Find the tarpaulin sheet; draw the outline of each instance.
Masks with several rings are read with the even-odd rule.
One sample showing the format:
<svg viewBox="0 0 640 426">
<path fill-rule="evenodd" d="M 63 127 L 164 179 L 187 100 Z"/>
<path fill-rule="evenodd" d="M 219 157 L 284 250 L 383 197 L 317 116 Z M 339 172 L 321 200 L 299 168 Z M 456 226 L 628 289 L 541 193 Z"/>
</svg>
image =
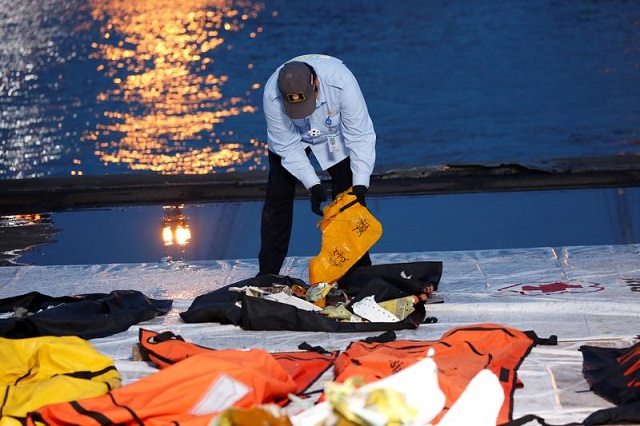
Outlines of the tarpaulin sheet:
<svg viewBox="0 0 640 426">
<path fill-rule="evenodd" d="M 517 371 L 524 387 L 515 392 L 514 417 L 535 413 L 551 423 L 579 422 L 595 410 L 613 405 L 592 392 L 582 374 L 582 355 L 578 348 L 584 344 L 612 347 L 628 347 L 637 342 L 640 329 L 640 245 L 605 246 L 549 247 L 498 250 L 372 254 L 373 264 L 424 261 L 443 261 L 443 271 L 437 293 L 445 303 L 427 304 L 427 315 L 438 319 L 436 323 L 422 324 L 418 329 L 397 331 L 398 339 L 437 340 L 448 330 L 458 326 L 488 322 L 536 332 L 540 336 L 558 335 L 558 346 L 536 346 Z M 132 347 L 137 341 L 139 327 L 157 331 L 169 330 L 197 344 L 214 348 L 261 348 L 272 351 L 292 351 L 303 341 L 330 350 L 343 350 L 352 341 L 369 337 L 371 333 L 340 333 L 273 331 L 244 331 L 235 326 L 210 323 L 188 324 L 181 320 L 179 313 L 186 310 L 197 296 L 255 275 L 258 268 L 256 259 L 130 264 L 56 266 L 24 266 L 0 268 L 0 298 L 12 297 L 30 291 L 37 291 L 53 296 L 106 292 L 121 289 L 137 290 L 152 298 L 173 300 L 172 309 L 166 314 L 133 326 L 126 331 L 91 341 L 99 351 L 115 359 L 125 384 L 156 371 L 151 365 L 131 360 Z M 305 280 L 308 276 L 309 257 L 288 257 L 281 274 Z"/>
</svg>

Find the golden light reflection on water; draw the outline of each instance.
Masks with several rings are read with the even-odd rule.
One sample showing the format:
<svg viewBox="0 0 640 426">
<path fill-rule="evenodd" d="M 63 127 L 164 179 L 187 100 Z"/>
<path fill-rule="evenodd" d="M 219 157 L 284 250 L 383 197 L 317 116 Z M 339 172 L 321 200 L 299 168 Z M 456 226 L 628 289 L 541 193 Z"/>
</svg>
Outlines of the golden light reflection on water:
<svg viewBox="0 0 640 426">
<path fill-rule="evenodd" d="M 162 239 L 165 246 L 173 246 L 171 245 L 183 246 L 187 245 L 191 239 L 191 231 L 186 217 L 183 212 L 184 205 L 180 205 L 178 206 L 163 206 L 164 214 L 162 224 Z"/>
<path fill-rule="evenodd" d="M 51 217 L 50 213 L 33 213 L 31 214 L 1 215 L 0 216 L 0 227 L 19 227 L 39 225 L 52 225 Z"/>
<path fill-rule="evenodd" d="M 225 43 L 225 33 L 241 31 L 249 19 L 254 18 L 264 7 L 261 3 L 223 0 L 91 0 L 93 18 L 105 23 L 102 29 L 102 39 L 93 46 L 96 50 L 94 57 L 105 62 L 98 68 L 113 81 L 113 87 L 99 95 L 99 101 L 114 102 L 126 109 L 107 111 L 95 131 L 86 133 L 83 140 L 95 142 L 95 153 L 105 165 L 112 163 L 126 164 L 131 170 L 146 170 L 169 174 L 204 174 L 219 170 L 234 171 L 236 166 L 249 164 L 248 171 L 260 167 L 265 144 L 253 138 L 240 142 L 232 140 L 233 132 L 227 131 L 217 136 L 216 127 L 229 117 L 256 113 L 256 108 L 240 97 L 225 97 L 221 88 L 231 77 L 224 75 L 216 75 L 208 71 L 213 63 L 212 52 Z M 260 84 L 252 84 L 251 90 L 259 90 Z M 248 35 L 254 38 L 259 29 Z"/>
</svg>

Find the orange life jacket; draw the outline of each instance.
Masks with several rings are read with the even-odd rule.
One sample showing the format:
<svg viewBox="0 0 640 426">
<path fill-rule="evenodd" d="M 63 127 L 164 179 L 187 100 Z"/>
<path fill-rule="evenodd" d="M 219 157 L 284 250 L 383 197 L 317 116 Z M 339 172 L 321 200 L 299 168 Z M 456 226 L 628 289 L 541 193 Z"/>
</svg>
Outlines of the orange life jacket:
<svg viewBox="0 0 640 426">
<path fill-rule="evenodd" d="M 104 396 L 48 405 L 30 414 L 27 420 L 26 425 L 82 424 L 163 425 L 171 423 L 192 426 L 206 426 L 223 411 L 229 408 L 250 408 L 260 404 L 271 403 L 295 390 L 296 384 L 269 352 L 259 349 L 246 350 L 226 350 L 208 351 L 194 355 L 130 384 L 111 391 Z"/>
<path fill-rule="evenodd" d="M 338 351 L 322 353 L 311 351 L 292 351 L 288 352 L 271 352 L 271 354 L 278 363 L 291 377 L 296 384 L 295 395 L 301 395 L 325 372 L 331 367 L 338 354 Z M 159 333 L 141 328 L 139 332 L 139 342 L 146 356 L 161 369 L 193 356 L 199 353 L 214 351 L 215 349 L 202 346 L 189 342 L 184 341 L 181 337 L 169 332 Z"/>
<path fill-rule="evenodd" d="M 417 341 L 403 340 L 381 343 L 353 342 L 335 361 L 336 381 L 340 383 L 350 377 L 359 376 L 367 383 L 386 377 L 407 367 L 426 357 L 429 349 L 434 349 L 433 358 L 438 367 L 438 376 L 440 388 L 446 395 L 445 408 L 436 421 L 438 421 L 460 396 L 471 379 L 482 369 L 491 370 L 499 379 L 505 394 L 505 399 L 498 418 L 500 424 L 512 419 L 513 399 L 514 390 L 521 385 L 515 373 L 536 342 L 530 335 L 515 329 L 495 324 L 479 324 L 454 328 L 447 332 L 437 341 Z"/>
</svg>

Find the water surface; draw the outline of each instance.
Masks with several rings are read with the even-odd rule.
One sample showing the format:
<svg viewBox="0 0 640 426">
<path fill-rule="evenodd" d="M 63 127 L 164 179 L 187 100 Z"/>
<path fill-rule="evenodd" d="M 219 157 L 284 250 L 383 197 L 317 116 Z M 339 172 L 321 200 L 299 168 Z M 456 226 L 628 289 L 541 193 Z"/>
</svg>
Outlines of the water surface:
<svg viewBox="0 0 640 426">
<path fill-rule="evenodd" d="M 372 249 L 371 253 L 398 253 L 592 245 L 640 244 L 640 187 L 621 190 L 585 190 L 466 194 L 413 197 L 371 197 L 367 204 L 373 214 L 383 225 L 383 235 Z M 186 205 L 179 211 L 158 206 L 148 206 L 55 213 L 47 218 L 51 227 L 60 230 L 51 237 L 57 242 L 37 246 L 23 253 L 16 261 L 29 264 L 86 264 L 156 262 L 166 260 L 255 259 L 258 255 L 261 202 L 244 203 L 217 203 Z M 295 203 L 294 224 L 289 256 L 315 256 L 320 250 L 322 235 L 316 225 L 318 217 L 311 212 L 308 200 L 300 200 Z M 178 238 L 163 238 L 163 229 L 168 226 L 176 229 L 180 226 L 189 228 L 190 238 L 181 245 Z"/>
<path fill-rule="evenodd" d="M 634 1 L 560 1 L 518 2 L 503 0 L 489 2 L 388 0 L 308 2 L 304 1 L 142 0 L 0 0 L 0 178 L 138 173 L 215 173 L 265 169 L 265 133 L 261 107 L 262 84 L 280 63 L 299 54 L 317 52 L 341 57 L 359 78 L 378 134 L 378 169 L 453 163 L 537 162 L 554 158 L 636 155 L 640 154 L 640 9 Z"/>
</svg>

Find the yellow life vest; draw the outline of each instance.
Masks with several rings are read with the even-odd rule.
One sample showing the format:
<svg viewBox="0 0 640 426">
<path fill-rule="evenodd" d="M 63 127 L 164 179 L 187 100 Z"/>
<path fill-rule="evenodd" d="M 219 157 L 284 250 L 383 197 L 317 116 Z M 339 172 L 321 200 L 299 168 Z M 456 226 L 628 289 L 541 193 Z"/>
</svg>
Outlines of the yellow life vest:
<svg viewBox="0 0 640 426">
<path fill-rule="evenodd" d="M 339 194 L 332 203 L 323 209 L 323 218 L 318 222 L 318 226 L 322 231 L 322 240 L 320 253 L 309 261 L 309 281 L 312 286 L 321 282 L 333 283 L 343 276 L 378 240 L 382 234 L 382 225 L 371 213 L 366 207 L 359 203 L 350 188 Z"/>
<path fill-rule="evenodd" d="M 12 339 L 0 338 L 0 410 L 1 416 L 0 425 L 19 425 L 28 414 L 48 404 L 70 401 L 81 398 L 101 396 L 111 390 L 120 386 L 120 376 L 112 359 L 99 353 L 89 342 L 76 336 L 44 336 L 24 339 Z"/>
</svg>

